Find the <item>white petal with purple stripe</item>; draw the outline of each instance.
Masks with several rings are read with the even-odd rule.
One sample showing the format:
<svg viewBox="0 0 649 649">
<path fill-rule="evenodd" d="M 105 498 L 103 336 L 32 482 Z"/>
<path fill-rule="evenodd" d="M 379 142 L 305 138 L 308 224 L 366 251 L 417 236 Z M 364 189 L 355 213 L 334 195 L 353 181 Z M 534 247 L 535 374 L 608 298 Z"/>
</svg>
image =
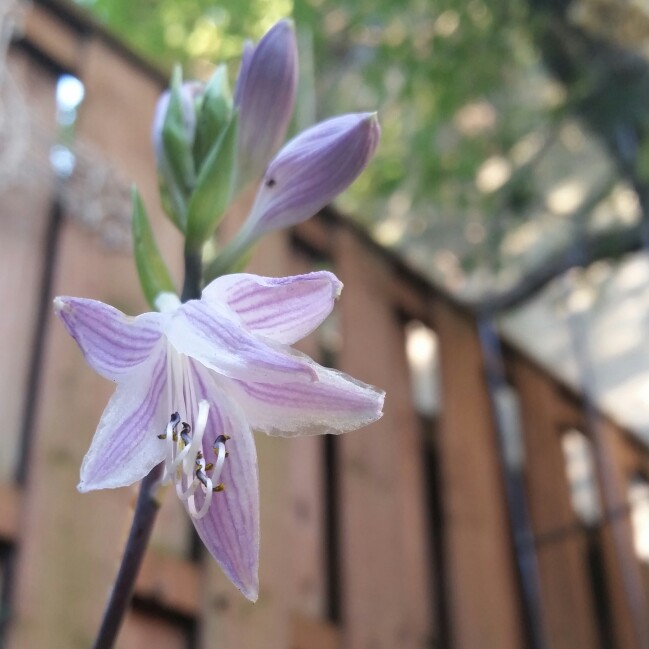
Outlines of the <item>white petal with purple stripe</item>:
<svg viewBox="0 0 649 649">
<path fill-rule="evenodd" d="M 217 436 L 224 434 L 231 436 L 227 444 L 228 454 L 221 476 L 225 491 L 214 494 L 207 514 L 201 518 L 192 518 L 195 528 L 207 548 L 226 574 L 248 599 L 256 601 L 258 593 L 259 514 L 259 496 L 257 462 L 254 439 L 243 411 L 219 386 L 214 377 L 195 363 L 196 370 L 194 375 L 199 393 L 210 403 L 210 413 L 207 429 L 203 437 L 203 453 L 206 458 L 213 457 L 213 444 Z M 199 490 L 197 494 L 197 506 L 202 505 L 203 493 Z"/>
<path fill-rule="evenodd" d="M 228 383 L 228 389 L 232 397 L 243 409 L 253 429 L 280 436 L 312 435 L 329 433 L 338 434 L 364 426 L 382 417 L 384 392 L 338 371 L 316 366 L 319 380 L 314 383 L 291 383 L 279 384 L 232 381 Z"/>
<path fill-rule="evenodd" d="M 78 487 L 81 492 L 105 488 L 115 488 L 132 484 L 147 475 L 155 465 L 163 460 L 165 448 L 157 436 L 165 427 L 169 414 L 161 405 L 166 389 L 167 374 L 165 346 L 162 342 L 154 351 L 148 361 L 137 368 L 127 378 L 120 382 L 103 413 L 89 450 L 84 459 L 81 469 L 81 480 Z"/>
<path fill-rule="evenodd" d="M 270 346 L 247 331 L 230 311 L 222 305 L 210 304 L 201 300 L 192 300 L 182 305 L 170 318 L 165 334 L 177 351 L 199 361 L 207 367 L 222 375 L 238 379 L 285 382 L 297 380 L 314 381 L 317 375 L 310 364 L 301 358 L 291 355 L 290 349 L 285 352 Z"/>
<path fill-rule="evenodd" d="M 244 325 L 254 333 L 283 344 L 291 344 L 303 338 L 316 328 L 330 313 L 343 285 L 331 272 L 321 271 L 303 275 L 280 278 L 262 277 L 250 274 L 238 274 L 226 275 L 216 279 L 203 290 L 202 299 L 211 304 L 219 304 L 225 302 L 240 318 Z"/>
<path fill-rule="evenodd" d="M 57 297 L 54 302 L 55 311 L 63 322 L 67 330 L 79 345 L 88 363 L 101 375 L 113 381 L 118 381 L 147 359 L 155 345 L 161 337 L 161 315 L 156 313 L 148 313 L 135 317 L 130 317 L 111 306 L 95 300 L 69 297 Z"/>
</svg>

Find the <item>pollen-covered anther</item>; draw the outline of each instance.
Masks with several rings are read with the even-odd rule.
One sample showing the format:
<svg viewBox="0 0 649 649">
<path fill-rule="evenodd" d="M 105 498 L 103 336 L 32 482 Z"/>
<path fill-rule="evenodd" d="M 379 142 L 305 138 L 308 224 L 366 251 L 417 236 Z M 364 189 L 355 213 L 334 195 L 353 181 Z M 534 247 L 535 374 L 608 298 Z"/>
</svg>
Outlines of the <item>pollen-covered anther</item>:
<svg viewBox="0 0 649 649">
<path fill-rule="evenodd" d="M 177 441 L 177 427 L 180 423 L 180 416 L 178 412 L 175 412 L 171 414 L 170 420 L 168 424 L 164 433 L 157 435 L 158 439 L 165 440 L 170 434 L 174 442 Z"/>
<path fill-rule="evenodd" d="M 221 492 L 225 491 L 225 487 L 224 483 L 220 483 L 213 487 L 212 491 L 216 493 L 217 492 Z"/>
</svg>

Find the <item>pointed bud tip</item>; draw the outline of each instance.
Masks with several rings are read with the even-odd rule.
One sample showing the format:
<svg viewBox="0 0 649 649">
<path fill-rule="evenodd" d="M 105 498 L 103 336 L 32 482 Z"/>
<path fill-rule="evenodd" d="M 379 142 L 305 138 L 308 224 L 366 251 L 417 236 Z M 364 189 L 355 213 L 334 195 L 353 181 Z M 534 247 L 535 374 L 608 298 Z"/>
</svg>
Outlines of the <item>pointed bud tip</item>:
<svg viewBox="0 0 649 649">
<path fill-rule="evenodd" d="M 292 18 L 283 18 L 278 21 L 269 29 L 267 33 L 279 31 L 295 31 L 295 24 Z"/>
<path fill-rule="evenodd" d="M 242 594 L 252 603 L 256 603 L 258 601 L 259 593 L 259 588 L 258 583 L 254 583 L 256 584 L 246 585 L 244 588 L 242 585 L 241 590 Z"/>
<path fill-rule="evenodd" d="M 56 296 L 53 301 L 54 310 L 57 315 L 61 313 L 61 312 L 65 310 L 69 310 L 66 300 L 60 296 Z"/>
<path fill-rule="evenodd" d="M 377 111 L 375 111 L 370 113 L 369 112 L 365 114 L 364 123 L 368 124 L 371 130 L 372 130 L 380 137 L 381 129 Z"/>
<path fill-rule="evenodd" d="M 338 300 L 340 298 L 344 285 L 341 281 L 336 278 L 336 282 L 335 282 L 333 287 L 334 289 L 334 300 Z"/>
</svg>

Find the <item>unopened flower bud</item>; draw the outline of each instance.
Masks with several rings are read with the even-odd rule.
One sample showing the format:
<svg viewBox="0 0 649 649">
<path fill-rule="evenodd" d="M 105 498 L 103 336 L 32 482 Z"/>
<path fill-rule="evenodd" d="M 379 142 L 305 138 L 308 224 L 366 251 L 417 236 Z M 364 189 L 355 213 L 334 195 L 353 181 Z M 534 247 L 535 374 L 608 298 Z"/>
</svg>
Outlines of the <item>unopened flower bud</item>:
<svg viewBox="0 0 649 649">
<path fill-rule="evenodd" d="M 152 140 L 160 182 L 164 209 L 180 229 L 184 230 L 186 215 L 186 204 L 196 180 L 196 172 L 193 151 L 197 120 L 196 105 L 205 90 L 203 84 L 195 81 L 174 84 L 171 91 L 165 91 L 158 100 L 152 127 Z"/>
<path fill-rule="evenodd" d="M 268 166 L 251 212 L 242 230 L 250 241 L 270 231 L 294 225 L 312 216 L 329 203 L 355 180 L 365 167 L 375 152 L 380 136 L 380 128 L 375 112 L 343 115 L 318 124 L 305 131 L 288 143 Z"/>
<path fill-rule="evenodd" d="M 235 104 L 239 110 L 239 130 L 237 146 L 238 186 L 240 189 L 249 182 L 258 180 L 271 159 L 284 140 L 293 109 L 295 99 L 297 78 L 297 47 L 293 23 L 287 19 L 275 24 L 254 48 L 249 42 L 245 46 L 235 92 Z"/>
</svg>

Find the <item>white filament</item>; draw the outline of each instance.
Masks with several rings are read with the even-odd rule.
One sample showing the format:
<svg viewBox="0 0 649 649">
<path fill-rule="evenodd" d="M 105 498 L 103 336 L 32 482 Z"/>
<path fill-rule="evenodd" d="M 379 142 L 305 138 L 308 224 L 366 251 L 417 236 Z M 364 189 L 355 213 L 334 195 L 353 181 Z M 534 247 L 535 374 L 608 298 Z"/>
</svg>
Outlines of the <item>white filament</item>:
<svg viewBox="0 0 649 649">
<path fill-rule="evenodd" d="M 214 444 L 214 451 L 217 455 L 212 472 L 208 475 L 206 459 L 203 455 L 203 441 L 209 417 L 210 404 L 204 398 L 197 402 L 197 392 L 192 368 L 189 359 L 168 345 L 167 352 L 167 396 L 170 412 L 179 414 L 179 421 L 175 422 L 172 414 L 165 431 L 166 455 L 163 482 L 174 482 L 176 493 L 180 500 L 185 502 L 191 516 L 195 518 L 202 518 L 208 512 L 212 499 L 215 486 L 219 484 L 219 479 L 223 469 L 226 457 L 224 438 Z M 185 421 L 191 424 L 191 430 L 188 444 L 181 434 Z M 203 493 L 204 498 L 200 509 L 196 507 L 195 496 L 199 487 Z"/>
</svg>

